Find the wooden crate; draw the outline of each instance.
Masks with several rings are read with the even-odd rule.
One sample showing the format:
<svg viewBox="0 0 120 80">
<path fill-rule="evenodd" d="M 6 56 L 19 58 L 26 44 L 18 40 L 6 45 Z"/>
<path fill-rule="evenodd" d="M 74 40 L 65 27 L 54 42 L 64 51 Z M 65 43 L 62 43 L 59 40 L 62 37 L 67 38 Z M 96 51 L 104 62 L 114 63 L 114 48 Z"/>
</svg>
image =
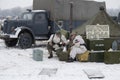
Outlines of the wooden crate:
<svg viewBox="0 0 120 80">
<path fill-rule="evenodd" d="M 106 51 L 104 54 L 104 62 L 107 64 L 113 64 L 120 63 L 120 51 L 109 51 L 111 52 Z"/>
<path fill-rule="evenodd" d="M 104 62 L 104 51 L 92 51 L 90 52 L 89 53 L 89 62 Z"/>
<path fill-rule="evenodd" d="M 88 48 L 88 50 L 92 50 L 96 51 L 100 50 L 104 50 L 104 39 L 100 39 L 102 40 L 88 40 L 87 44 Z"/>
</svg>

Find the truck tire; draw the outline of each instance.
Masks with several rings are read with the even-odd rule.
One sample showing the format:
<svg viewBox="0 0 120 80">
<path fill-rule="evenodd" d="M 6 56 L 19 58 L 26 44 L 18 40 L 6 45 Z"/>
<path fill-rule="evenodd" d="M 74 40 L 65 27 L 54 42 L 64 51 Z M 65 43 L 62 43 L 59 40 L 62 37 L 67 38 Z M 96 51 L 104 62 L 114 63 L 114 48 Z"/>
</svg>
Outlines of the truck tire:
<svg viewBox="0 0 120 80">
<path fill-rule="evenodd" d="M 19 47 L 23 49 L 30 48 L 32 45 L 32 38 L 30 34 L 28 33 L 21 33 L 19 36 L 18 47 Z"/>
<path fill-rule="evenodd" d="M 5 40 L 5 44 L 7 47 L 11 47 L 16 46 L 18 40 L 17 39 L 14 39 L 10 40 Z"/>
</svg>

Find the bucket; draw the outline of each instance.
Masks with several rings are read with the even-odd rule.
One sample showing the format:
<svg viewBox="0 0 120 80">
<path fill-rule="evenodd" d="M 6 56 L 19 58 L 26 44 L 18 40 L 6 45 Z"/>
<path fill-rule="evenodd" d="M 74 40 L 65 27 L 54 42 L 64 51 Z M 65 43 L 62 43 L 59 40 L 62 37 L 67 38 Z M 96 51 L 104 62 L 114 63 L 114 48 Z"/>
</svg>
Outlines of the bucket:
<svg viewBox="0 0 120 80">
<path fill-rule="evenodd" d="M 38 49 L 34 49 L 33 52 L 33 59 L 36 61 L 43 61 L 43 51 Z"/>
</svg>

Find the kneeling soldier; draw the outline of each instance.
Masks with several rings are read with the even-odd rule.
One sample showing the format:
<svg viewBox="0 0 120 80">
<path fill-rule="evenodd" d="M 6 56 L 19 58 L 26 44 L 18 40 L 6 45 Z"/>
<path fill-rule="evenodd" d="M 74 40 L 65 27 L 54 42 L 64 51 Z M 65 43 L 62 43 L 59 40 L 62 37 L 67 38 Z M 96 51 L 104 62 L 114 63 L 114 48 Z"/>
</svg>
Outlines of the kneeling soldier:
<svg viewBox="0 0 120 80">
<path fill-rule="evenodd" d="M 48 41 L 48 43 L 47 48 L 50 55 L 49 54 L 48 58 L 52 58 L 53 56 L 52 50 L 53 51 L 55 51 L 61 48 L 61 46 L 63 46 L 67 44 L 67 41 L 64 35 L 62 35 L 60 31 L 57 31 L 55 34 L 51 35 Z"/>
</svg>

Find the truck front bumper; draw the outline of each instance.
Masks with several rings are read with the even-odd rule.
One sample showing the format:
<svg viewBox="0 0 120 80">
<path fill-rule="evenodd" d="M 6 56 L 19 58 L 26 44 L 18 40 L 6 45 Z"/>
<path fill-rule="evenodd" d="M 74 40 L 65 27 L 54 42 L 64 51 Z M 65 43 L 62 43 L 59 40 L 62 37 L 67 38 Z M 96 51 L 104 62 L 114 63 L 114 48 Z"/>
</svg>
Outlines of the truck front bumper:
<svg viewBox="0 0 120 80">
<path fill-rule="evenodd" d="M 11 36 L 7 35 L 0 34 L 0 39 L 9 39 L 10 37 Z"/>
<path fill-rule="evenodd" d="M 13 34 L 5 34 L 1 33 L 0 35 L 0 39 L 10 39 L 17 38 L 17 36 Z"/>
<path fill-rule="evenodd" d="M 16 28 L 11 34 L 9 34 L 5 33 L 1 31 L 0 32 L 0 38 L 3 39 L 14 39 L 20 37 L 18 36 L 21 31 L 21 27 Z"/>
</svg>

